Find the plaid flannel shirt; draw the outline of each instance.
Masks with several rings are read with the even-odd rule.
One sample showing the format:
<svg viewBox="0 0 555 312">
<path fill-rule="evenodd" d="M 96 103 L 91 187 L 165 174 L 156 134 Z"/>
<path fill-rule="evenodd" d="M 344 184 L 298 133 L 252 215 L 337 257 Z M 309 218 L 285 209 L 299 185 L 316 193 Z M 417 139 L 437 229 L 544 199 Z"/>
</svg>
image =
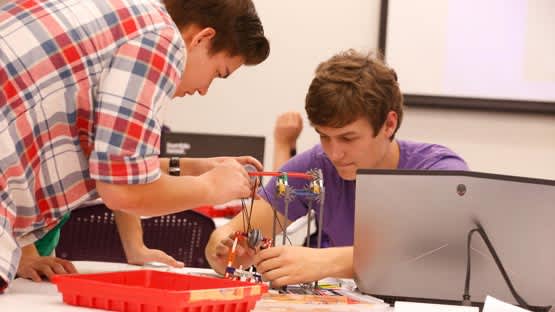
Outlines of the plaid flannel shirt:
<svg viewBox="0 0 555 312">
<path fill-rule="evenodd" d="M 160 176 L 158 156 L 161 125 L 158 114 L 162 106 L 170 101 L 180 80 L 186 56 L 185 44 L 179 31 L 160 2 L 147 0 L 25 0 L 8 2 L 0 9 L 0 278 L 9 281 L 14 278 L 20 256 L 20 247 L 32 243 L 52 228 L 67 211 L 75 208 L 85 201 L 97 197 L 94 180 L 112 183 L 136 184 L 153 182 Z"/>
</svg>

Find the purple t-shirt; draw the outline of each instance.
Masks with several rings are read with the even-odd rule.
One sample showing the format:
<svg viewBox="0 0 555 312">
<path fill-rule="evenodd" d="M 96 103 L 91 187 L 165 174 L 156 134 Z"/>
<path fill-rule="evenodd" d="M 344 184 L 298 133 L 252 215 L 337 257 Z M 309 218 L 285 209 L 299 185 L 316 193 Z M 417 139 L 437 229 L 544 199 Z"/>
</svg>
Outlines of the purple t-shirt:
<svg viewBox="0 0 555 312">
<path fill-rule="evenodd" d="M 349 181 L 341 178 L 333 165 L 324 152 L 319 143 L 309 150 L 298 155 L 291 159 L 280 169 L 284 172 L 306 172 L 311 169 L 322 168 L 325 190 L 323 232 L 323 246 L 334 247 L 353 245 L 353 237 L 355 204 L 355 181 Z M 449 149 L 440 145 L 414 142 L 398 140 L 400 155 L 398 169 L 427 170 L 468 170 L 468 166 L 462 158 Z M 265 190 L 258 191 L 261 196 L 280 212 L 284 214 L 284 204 L 283 199 L 276 196 L 274 187 L 275 177 L 266 184 Z M 307 198 L 297 197 L 289 204 L 288 213 L 288 220 L 295 220 L 306 215 L 308 202 Z M 296 189 L 302 189 L 307 185 L 307 180 L 289 178 L 287 183 Z M 316 220 L 318 220 L 319 203 L 315 202 L 312 207 L 316 213 Z"/>
</svg>

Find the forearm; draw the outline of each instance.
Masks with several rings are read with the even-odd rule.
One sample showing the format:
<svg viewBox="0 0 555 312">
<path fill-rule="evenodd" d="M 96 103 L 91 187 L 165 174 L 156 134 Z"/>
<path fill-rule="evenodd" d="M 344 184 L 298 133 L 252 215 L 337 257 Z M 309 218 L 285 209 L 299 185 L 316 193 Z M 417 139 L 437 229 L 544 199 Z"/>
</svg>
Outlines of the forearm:
<svg viewBox="0 0 555 312">
<path fill-rule="evenodd" d="M 148 216 L 152 216 L 163 215 L 173 213 L 207 204 L 213 204 L 211 200 L 213 192 L 218 191 L 212 189 L 210 184 L 201 177 L 185 176 L 176 177 L 162 174 L 160 178 L 152 183 L 127 185 L 128 184 L 111 184 L 97 181 L 97 189 L 101 197 L 110 209 L 115 210 L 119 210 L 137 215 Z"/>
<path fill-rule="evenodd" d="M 326 248 L 322 249 L 323 255 L 323 259 L 326 259 L 327 264 L 322 267 L 317 269 L 322 269 L 322 278 L 326 277 L 345 278 L 354 278 L 353 263 L 353 247 L 351 246 L 349 247 L 338 247 Z"/>
<path fill-rule="evenodd" d="M 295 147 L 294 144 L 291 144 L 283 142 L 275 142 L 274 151 L 274 170 L 278 171 L 288 160 L 292 157 L 291 152 Z"/>
<path fill-rule="evenodd" d="M 142 227 L 139 216 L 123 212 L 124 211 L 114 211 L 115 220 L 119 234 L 126 256 L 129 257 L 130 252 L 139 248 L 144 247 L 143 234 Z"/>
<path fill-rule="evenodd" d="M 213 168 L 213 160 L 219 157 L 215 157 L 213 158 L 179 158 L 181 176 L 198 176 L 204 173 Z M 160 167 L 161 171 L 166 173 L 169 172 L 169 158 L 160 158 Z"/>
<path fill-rule="evenodd" d="M 168 159 L 161 160 L 161 175 L 158 180 L 145 184 L 113 184 L 97 181 L 96 188 L 100 196 L 111 210 L 121 210 L 138 215 L 149 216 L 163 215 L 181 211 L 203 205 L 210 205 L 221 204 L 233 199 L 249 197 L 251 193 L 251 187 L 248 175 L 243 166 L 247 164 L 252 164 L 261 171 L 262 166 L 259 161 L 249 156 L 235 157 L 200 158 L 198 159 L 184 158 L 180 160 L 181 176 L 172 176 L 167 173 Z"/>
</svg>

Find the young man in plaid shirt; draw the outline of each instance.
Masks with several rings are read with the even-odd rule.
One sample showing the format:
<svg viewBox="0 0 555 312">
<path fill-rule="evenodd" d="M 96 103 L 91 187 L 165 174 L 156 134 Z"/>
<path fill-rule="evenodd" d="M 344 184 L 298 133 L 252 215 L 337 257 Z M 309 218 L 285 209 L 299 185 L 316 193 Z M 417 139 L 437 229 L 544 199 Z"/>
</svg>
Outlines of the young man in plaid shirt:
<svg viewBox="0 0 555 312">
<path fill-rule="evenodd" d="M 261 169 L 261 164 L 251 157 L 196 159 L 179 159 L 180 176 L 168 175 L 169 160 L 158 157 L 161 124 L 158 113 L 175 96 L 206 94 L 213 78 L 225 78 L 242 65 L 256 65 L 265 60 L 269 53 L 269 45 L 251 0 L 168 0 L 163 3 L 153 0 L 99 0 L 93 1 L 71 0 L 20 0 L 9 2 L 0 7 L 0 210 L 0 289 L 16 276 L 22 247 L 30 245 L 56 226 L 62 217 L 86 201 L 99 197 L 125 221 L 119 231 L 133 238 L 141 238 L 141 230 L 137 215 L 162 215 L 195 207 L 204 204 L 215 204 L 250 195 L 249 177 L 242 164 L 250 163 Z M 30 268 L 34 273 L 51 274 L 75 270 L 65 261 L 58 259 Z"/>
</svg>

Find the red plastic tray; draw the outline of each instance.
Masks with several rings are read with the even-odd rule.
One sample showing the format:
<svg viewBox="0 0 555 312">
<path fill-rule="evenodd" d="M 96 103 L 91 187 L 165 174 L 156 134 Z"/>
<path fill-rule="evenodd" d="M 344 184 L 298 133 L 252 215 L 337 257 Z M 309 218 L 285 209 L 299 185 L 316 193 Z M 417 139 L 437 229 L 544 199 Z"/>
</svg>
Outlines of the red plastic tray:
<svg viewBox="0 0 555 312">
<path fill-rule="evenodd" d="M 63 296 L 63 301 L 67 304 L 115 311 L 160 312 L 172 311 L 189 312 L 219 311 L 232 312 L 249 311 L 254 308 L 256 302 L 268 289 L 266 285 L 208 277 L 179 274 L 152 270 L 137 270 L 139 271 L 116 272 L 93 274 L 79 274 L 57 275 L 52 278 Z"/>
</svg>

